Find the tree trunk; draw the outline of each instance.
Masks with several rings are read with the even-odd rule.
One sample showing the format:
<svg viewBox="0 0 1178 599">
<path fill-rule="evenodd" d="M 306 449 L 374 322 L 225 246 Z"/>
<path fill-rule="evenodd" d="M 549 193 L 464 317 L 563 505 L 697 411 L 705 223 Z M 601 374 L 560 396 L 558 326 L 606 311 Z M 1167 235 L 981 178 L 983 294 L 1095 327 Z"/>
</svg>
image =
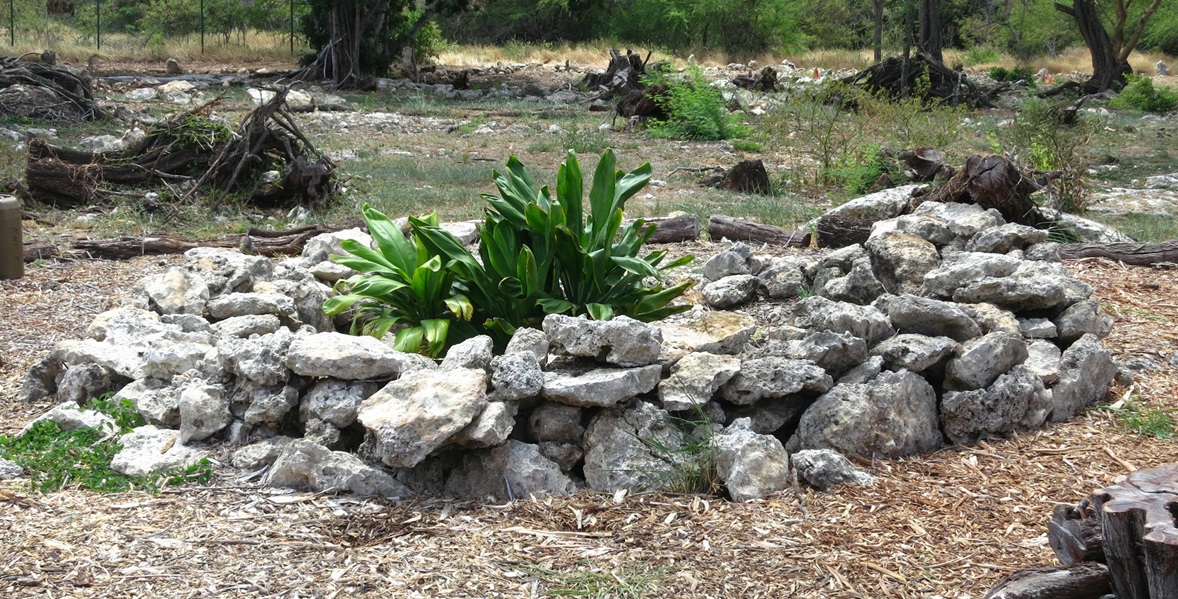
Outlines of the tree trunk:
<svg viewBox="0 0 1178 599">
<path fill-rule="evenodd" d="M 881 62 L 882 58 L 882 36 L 884 16 L 884 0 L 873 0 L 874 17 L 873 42 L 874 63 L 877 64 Z"/>
<path fill-rule="evenodd" d="M 1119 58 L 1117 51 L 1109 35 L 1101 21 L 1093 0 L 1074 0 L 1072 7 L 1055 2 L 1054 7 L 1058 10 L 1073 17 L 1090 52 L 1094 74 L 1083 86 L 1085 93 L 1097 93 L 1108 89 L 1121 90 L 1127 82 L 1126 76 L 1133 72 L 1126 59 Z"/>
<path fill-rule="evenodd" d="M 1165 242 L 1148 244 L 1130 243 L 1092 244 L 1075 243 L 1063 245 L 1060 249 L 1061 258 L 1068 259 L 1073 259 L 1095 257 L 1105 258 L 1131 265 L 1139 265 L 1146 266 L 1162 263 L 1178 263 L 1178 241 L 1173 240 Z"/>
<path fill-rule="evenodd" d="M 985 595 L 985 599 L 1099 599 L 1110 591 L 1108 567 L 1097 563 L 1082 563 L 1068 567 L 1051 567 L 1019 571 L 1007 577 Z"/>
<path fill-rule="evenodd" d="M 1178 500 L 1178 464 L 1167 464 L 1156 468 L 1133 472 L 1124 481 L 1093 494 L 1093 506 L 1100 517 L 1105 555 L 1112 581 L 1113 590 L 1117 597 L 1148 599 L 1166 599 L 1178 597 L 1178 531 L 1171 508 Z"/>
<path fill-rule="evenodd" d="M 650 226 L 655 226 L 655 232 L 647 242 L 653 244 L 695 241 L 699 234 L 699 218 L 693 214 L 682 214 L 674 216 L 645 218 L 644 230 Z"/>
<path fill-rule="evenodd" d="M 918 41 L 918 45 L 922 51 L 934 58 L 939 63 L 943 63 L 941 27 L 941 0 L 921 0 L 919 7 L 919 19 L 920 25 Z"/>
<path fill-rule="evenodd" d="M 708 233 L 711 240 L 716 241 L 726 238 L 731 241 L 751 241 L 793 247 L 810 247 L 811 235 L 803 232 L 793 231 L 779 227 L 752 222 L 747 220 L 720 215 L 714 215 L 709 218 Z"/>
</svg>

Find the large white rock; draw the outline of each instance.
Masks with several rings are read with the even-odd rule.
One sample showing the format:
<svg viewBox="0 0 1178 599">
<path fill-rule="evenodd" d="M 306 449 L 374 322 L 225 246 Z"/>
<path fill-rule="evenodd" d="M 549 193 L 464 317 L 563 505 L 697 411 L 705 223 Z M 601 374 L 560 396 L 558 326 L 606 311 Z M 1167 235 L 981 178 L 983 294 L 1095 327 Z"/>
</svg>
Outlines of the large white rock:
<svg viewBox="0 0 1178 599">
<path fill-rule="evenodd" d="M 659 396 L 664 408 L 669 411 L 677 411 L 690 410 L 707 403 L 721 386 L 726 383 L 740 370 L 741 360 L 734 356 L 721 355 L 700 352 L 689 354 L 680 359 L 672 368 L 672 375 L 658 385 Z"/>
<path fill-rule="evenodd" d="M 327 492 L 347 491 L 360 496 L 378 496 L 391 499 L 408 497 L 412 493 L 388 473 L 366 464 L 355 455 L 340 451 L 333 451 L 307 440 L 297 439 L 286 444 L 262 480 L 264 485 Z"/>
<path fill-rule="evenodd" d="M 399 374 L 416 361 L 412 356 L 392 349 L 389 345 L 369 336 L 356 336 L 330 332 L 297 336 L 290 345 L 286 355 L 285 364 L 291 371 L 302 376 L 323 377 L 351 380 L 390 378 Z"/>
<path fill-rule="evenodd" d="M 228 426 L 232 420 L 229 397 L 221 386 L 208 384 L 198 380 L 193 380 L 180 393 L 179 400 L 180 422 L 180 442 L 186 444 L 191 441 L 204 440 Z"/>
<path fill-rule="evenodd" d="M 607 321 L 591 321 L 584 317 L 572 317 L 556 314 L 545 316 L 542 324 L 543 330 L 548 337 L 553 353 L 593 358 L 617 366 L 643 366 L 655 363 L 658 359 L 663 337 L 659 329 L 648 324 L 622 315 Z"/>
<path fill-rule="evenodd" d="M 486 451 L 467 453 L 463 458 L 461 466 L 446 480 L 445 494 L 456 497 L 475 498 L 492 497 L 499 500 L 539 498 L 555 495 L 565 495 L 577 492 L 576 484 L 562 472 L 556 463 L 542 455 L 537 445 L 511 440 L 504 444 Z"/>
<path fill-rule="evenodd" d="M 149 308 L 161 314 L 185 314 L 202 315 L 210 295 L 209 287 L 202 278 L 191 272 L 178 268 L 173 268 L 164 273 L 150 277 L 144 281 L 144 290 Z"/>
<path fill-rule="evenodd" d="M 544 384 L 541 394 L 547 399 L 573 406 L 584 407 L 604 407 L 613 405 L 654 389 L 660 380 L 661 367 L 656 365 L 626 369 L 616 368 L 598 368 L 582 374 L 572 374 L 559 371 L 552 371 L 544 373 Z"/>
<path fill-rule="evenodd" d="M 183 468 L 195 464 L 208 455 L 206 451 L 186 446 L 178 440 L 179 433 L 174 430 L 162 429 L 152 425 L 146 425 L 138 428 L 120 438 L 121 449 L 111 461 L 111 469 L 127 476 L 142 476 L 166 471 L 175 468 Z"/>
<path fill-rule="evenodd" d="M 769 494 L 784 490 L 789 484 L 789 457 L 780 441 L 773 436 L 754 433 L 750 428 L 749 419 L 739 419 L 721 433 L 710 438 L 710 448 L 716 461 L 717 474 L 724 482 L 732 501 L 742 502 L 761 498 Z"/>
</svg>

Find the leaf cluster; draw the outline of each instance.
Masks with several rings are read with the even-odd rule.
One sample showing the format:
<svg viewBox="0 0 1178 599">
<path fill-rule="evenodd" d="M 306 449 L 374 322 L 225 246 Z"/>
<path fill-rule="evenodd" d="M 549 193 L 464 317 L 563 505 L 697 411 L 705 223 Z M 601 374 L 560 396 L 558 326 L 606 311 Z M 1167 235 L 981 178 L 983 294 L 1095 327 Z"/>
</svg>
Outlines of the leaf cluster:
<svg viewBox="0 0 1178 599">
<path fill-rule="evenodd" d="M 710 85 L 700 68 L 693 64 L 682 74 L 672 75 L 657 73 L 648 77 L 647 83 L 652 86 L 659 85 L 666 87 L 666 93 L 654 97 L 654 101 L 669 115 L 665 121 L 654 121 L 648 129 L 653 136 L 698 141 L 712 141 L 744 136 L 748 133 L 728 110 L 727 104 L 720 90 Z"/>
<path fill-rule="evenodd" d="M 1130 76 L 1129 82 L 1121 92 L 1110 102 L 1110 106 L 1123 109 L 1162 114 L 1178 109 L 1178 93 L 1171 86 L 1159 86 L 1155 87 L 1151 78 L 1147 76 Z"/>
</svg>

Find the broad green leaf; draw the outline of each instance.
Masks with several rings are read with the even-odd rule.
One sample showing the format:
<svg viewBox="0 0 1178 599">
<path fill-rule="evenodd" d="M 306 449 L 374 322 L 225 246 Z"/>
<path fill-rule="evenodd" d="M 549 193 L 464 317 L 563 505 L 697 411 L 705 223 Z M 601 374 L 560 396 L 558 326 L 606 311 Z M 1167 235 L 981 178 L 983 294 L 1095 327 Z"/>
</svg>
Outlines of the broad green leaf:
<svg viewBox="0 0 1178 599">
<path fill-rule="evenodd" d="M 628 272 L 641 276 L 658 277 L 659 271 L 646 262 L 641 259 L 623 256 L 614 256 L 613 261 Z"/>
<path fill-rule="evenodd" d="M 465 295 L 457 294 L 443 300 L 450 311 L 457 317 L 465 321 L 469 321 L 473 316 L 473 306 L 468 298 Z"/>
<path fill-rule="evenodd" d="M 614 315 L 614 311 L 612 307 L 604 304 L 594 303 L 590 303 L 586 305 L 587 311 L 591 318 L 595 320 L 603 321 L 612 319 Z"/>
<path fill-rule="evenodd" d="M 369 298 L 358 295 L 347 294 L 330 297 L 326 300 L 322 307 L 323 314 L 333 316 L 344 312 L 357 302 Z"/>
<path fill-rule="evenodd" d="M 365 204 L 362 211 L 370 233 L 380 249 L 385 258 L 406 272 L 412 271 L 417 254 L 415 246 L 405 236 L 398 226 L 387 216 L 369 205 Z M 354 251 L 350 247 L 344 246 L 349 252 L 366 257 Z"/>
<path fill-rule="evenodd" d="M 542 298 L 536 302 L 543 308 L 545 313 L 550 314 L 561 314 L 568 313 L 575 309 L 575 305 L 568 301 L 551 298 Z"/>
<path fill-rule="evenodd" d="M 382 254 L 354 240 L 343 240 L 340 247 L 364 261 L 360 262 L 353 257 L 337 255 L 331 257 L 332 261 L 349 267 L 362 272 L 368 272 L 378 270 L 382 270 L 393 273 L 400 273 L 409 272 L 397 264 L 391 261 Z M 371 268 L 374 264 L 379 268 Z"/>
<path fill-rule="evenodd" d="M 583 210 L 583 179 L 575 151 L 569 150 L 565 162 L 558 167 L 557 184 L 557 198 L 566 213 L 565 223 L 579 236 L 584 235 Z"/>
<path fill-rule="evenodd" d="M 422 342 L 425 332 L 423 326 L 414 326 L 405 328 L 398 330 L 395 336 L 393 346 L 395 350 L 411 353 L 420 353 L 422 348 Z"/>
<path fill-rule="evenodd" d="M 616 186 L 617 181 L 614 172 L 616 160 L 612 150 L 607 150 L 602 156 L 595 171 L 589 197 L 590 201 L 590 214 L 586 229 L 590 238 L 597 239 L 600 235 L 600 230 L 605 227 L 609 218 L 615 207 L 614 203 Z"/>
<path fill-rule="evenodd" d="M 423 330 L 426 343 L 426 354 L 431 357 L 436 357 L 440 355 L 445 348 L 447 338 L 450 324 L 450 321 L 446 319 L 430 319 L 426 320 L 422 320 L 421 325 Z"/>
</svg>

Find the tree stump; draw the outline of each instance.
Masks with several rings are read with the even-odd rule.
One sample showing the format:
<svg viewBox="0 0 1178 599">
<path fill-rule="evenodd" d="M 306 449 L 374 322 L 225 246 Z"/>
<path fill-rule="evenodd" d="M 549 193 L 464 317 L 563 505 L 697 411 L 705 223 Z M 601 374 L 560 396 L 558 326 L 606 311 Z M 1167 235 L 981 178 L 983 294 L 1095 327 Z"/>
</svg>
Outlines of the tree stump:
<svg viewBox="0 0 1178 599">
<path fill-rule="evenodd" d="M 1006 157 L 995 155 L 972 155 L 967 158 L 965 166 L 942 185 L 927 195 L 925 201 L 975 203 L 985 208 L 996 208 L 1007 221 L 1035 227 L 1048 221 L 1031 198 L 1032 194 L 1042 188 L 1029 177 L 1025 175 Z"/>
<path fill-rule="evenodd" d="M 1175 526 L 1175 517 L 1178 512 L 1178 464 L 1168 464 L 1155 468 L 1134 472 L 1115 485 L 1093 494 L 1092 503 L 1100 518 L 1105 558 L 1108 564 L 1114 593 L 1120 598 L 1143 599 L 1170 599 L 1178 597 L 1178 530 Z"/>
<path fill-rule="evenodd" d="M 856 244 L 865 244 L 869 237 L 873 222 L 869 220 L 844 217 L 836 215 L 826 214 L 819 218 L 816 227 L 818 248 L 841 248 Z"/>
<path fill-rule="evenodd" d="M 746 160 L 738 163 L 728 171 L 719 186 L 732 190 L 747 193 L 770 194 L 770 183 L 768 174 L 762 160 Z"/>
<path fill-rule="evenodd" d="M 1098 563 L 1081 563 L 1067 567 L 1050 567 L 1019 571 L 1009 576 L 989 591 L 983 599 L 1099 599 L 1110 591 L 1108 567 Z"/>
</svg>

